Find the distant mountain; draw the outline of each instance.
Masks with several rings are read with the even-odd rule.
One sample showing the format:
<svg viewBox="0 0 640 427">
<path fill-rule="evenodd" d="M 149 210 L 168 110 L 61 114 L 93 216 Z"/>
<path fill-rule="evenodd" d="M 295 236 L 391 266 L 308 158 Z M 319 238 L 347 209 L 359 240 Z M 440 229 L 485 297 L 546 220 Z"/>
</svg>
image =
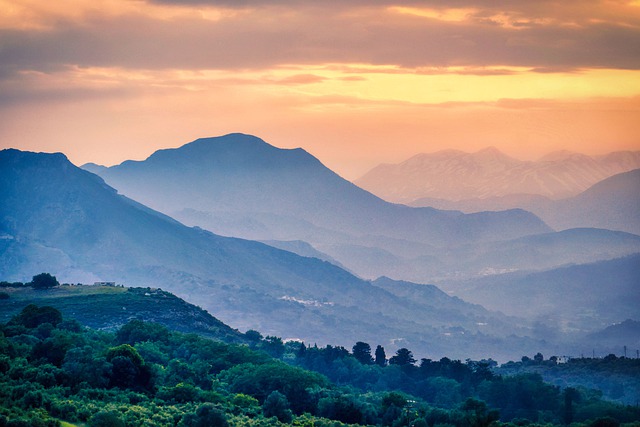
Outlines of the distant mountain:
<svg viewBox="0 0 640 427">
<path fill-rule="evenodd" d="M 333 264 L 341 268 L 346 269 L 341 263 L 331 256 L 320 251 L 315 248 L 308 243 L 300 240 L 289 241 L 270 240 L 266 241 L 262 241 L 262 243 L 300 255 L 300 256 L 316 258 Z"/>
<path fill-rule="evenodd" d="M 448 245 L 490 239 L 513 238 L 549 230 L 543 222 L 529 213 L 518 210 L 487 215 L 466 215 L 456 212 L 443 212 L 426 208 L 417 209 L 388 203 L 346 181 L 320 163 L 318 159 L 301 149 L 286 150 L 277 148 L 256 137 L 242 134 L 231 134 L 220 137 L 199 139 L 176 149 L 159 150 L 144 161 L 127 161 L 120 165 L 97 171 L 109 184 L 125 195 L 189 224 L 198 225 L 221 234 L 261 240 L 299 240 L 317 242 L 341 240 L 348 243 L 367 235 L 380 235 L 399 239 Z"/>
<path fill-rule="evenodd" d="M 176 149 L 158 151 L 144 161 L 127 161 L 120 165 L 97 171 L 107 182 L 123 194 L 190 225 L 196 225 L 221 235 L 268 241 L 303 241 L 340 262 L 350 270 L 366 278 L 376 278 L 387 257 L 418 258 L 428 252 L 443 252 L 440 248 L 480 242 L 505 240 L 552 231 L 549 227 L 532 214 L 521 210 L 465 215 L 459 212 L 441 211 L 430 208 L 414 208 L 388 203 L 341 178 L 304 150 L 288 150 L 276 148 L 256 137 L 240 134 L 230 134 L 222 137 L 199 139 Z M 361 256 L 360 253 L 380 253 L 380 258 Z"/>
<path fill-rule="evenodd" d="M 426 198 L 454 201 L 474 199 L 483 199 L 517 195 L 536 195 L 555 199 L 575 196 L 597 182 L 616 174 L 640 167 L 640 152 L 617 152 L 602 156 L 590 156 L 565 151 L 552 153 L 536 161 L 521 161 L 505 155 L 493 147 L 473 153 L 449 150 L 428 154 L 420 154 L 398 164 L 383 164 L 376 167 L 355 181 L 357 185 L 389 201 L 409 203 Z M 423 199 L 417 205 L 426 206 Z"/>
<path fill-rule="evenodd" d="M 601 345 L 607 345 L 611 347 L 615 347 L 618 351 L 626 345 L 628 349 L 627 357 L 634 357 L 634 353 L 640 346 L 640 321 L 629 319 L 625 321 L 608 326 L 603 330 L 592 333 L 587 336 L 587 340 L 592 343 L 595 342 Z"/>
<path fill-rule="evenodd" d="M 542 272 L 528 273 L 516 273 L 471 280 L 458 283 L 456 294 L 467 300 L 510 315 L 524 316 L 533 320 L 537 320 L 551 329 L 571 331 L 593 331 L 624 320 L 638 318 L 640 303 L 640 253 L 627 257 L 587 264 L 567 266 Z"/>
<path fill-rule="evenodd" d="M 344 262 L 349 261 L 349 265 L 357 269 L 363 269 L 373 261 L 376 267 L 369 267 L 374 276 L 386 275 L 424 284 L 426 277 L 447 291 L 449 282 L 470 278 L 489 276 L 518 271 L 541 271 L 569 264 L 581 264 L 620 257 L 640 252 L 640 236 L 628 233 L 599 229 L 581 228 L 542 234 L 497 242 L 477 243 L 449 248 L 445 251 L 436 249 L 424 251 L 423 255 L 417 257 L 396 255 L 379 249 L 360 246 L 343 246 L 332 251 L 338 260 Z"/>
<path fill-rule="evenodd" d="M 491 210 L 495 210 L 521 208 L 534 213 L 544 220 L 549 225 L 557 229 L 565 229 L 581 227 L 603 228 L 640 234 L 640 168 L 635 170 L 618 174 L 602 180 L 576 196 L 559 200 L 552 200 L 542 196 L 526 195 L 513 195 L 483 199 L 475 199 L 455 201 L 428 198 L 416 200 L 412 205 L 417 206 L 430 206 L 441 209 L 454 209 L 469 213 Z"/>
<path fill-rule="evenodd" d="M 529 208 L 544 218 L 549 224 L 558 229 L 589 226 L 625 231 L 640 235 L 640 168 L 635 170 L 615 175 L 600 182 L 574 197 L 538 206 L 532 204 Z"/>
<path fill-rule="evenodd" d="M 457 302 L 455 313 L 440 309 L 437 317 L 429 314 L 434 308 L 397 295 L 356 277 L 334 265 L 315 258 L 303 257 L 256 242 L 219 236 L 197 228 L 189 228 L 170 218 L 118 194 L 95 175 L 75 167 L 61 154 L 48 154 L 3 150 L 0 157 L 0 279 L 10 281 L 25 281 L 38 272 L 47 271 L 57 276 L 60 281 L 89 283 L 100 280 L 164 289 L 201 306 L 227 324 L 240 329 L 256 329 L 264 334 L 303 339 L 308 342 L 327 343 L 349 346 L 358 340 L 382 344 L 390 351 L 404 343 L 418 354 L 460 357 L 515 357 L 523 351 L 532 350 L 544 344 L 524 337 L 528 330 L 512 320 L 506 326 L 501 318 L 485 311 L 477 320 L 478 307 L 471 306 L 464 317 L 459 316 L 464 304 Z M 512 338 L 501 333 L 506 327 L 511 331 Z M 443 331 L 456 327 L 456 335 Z M 488 323 L 480 331 L 479 323 Z"/>
</svg>

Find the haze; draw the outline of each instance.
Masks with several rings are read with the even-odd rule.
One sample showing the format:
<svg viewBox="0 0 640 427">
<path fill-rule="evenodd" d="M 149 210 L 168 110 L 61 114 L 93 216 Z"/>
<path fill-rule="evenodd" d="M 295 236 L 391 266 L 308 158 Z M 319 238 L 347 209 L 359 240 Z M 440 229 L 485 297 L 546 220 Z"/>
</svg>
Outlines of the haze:
<svg viewBox="0 0 640 427">
<path fill-rule="evenodd" d="M 251 1 L 197 0 L 119 1 L 63 0 L 53 3 L 34 0 L 0 0 L 0 146 L 25 150 L 65 152 L 76 165 L 91 161 L 111 166 L 127 159 L 143 159 L 159 148 L 176 147 L 198 137 L 238 131 L 255 134 L 280 147 L 303 147 L 348 179 L 355 179 L 380 162 L 399 162 L 416 153 L 451 148 L 473 151 L 491 145 L 517 158 L 532 159 L 559 148 L 592 154 L 640 149 L 640 1 L 429 1 L 372 2 L 356 1 L 315 3 L 290 0 Z"/>
</svg>

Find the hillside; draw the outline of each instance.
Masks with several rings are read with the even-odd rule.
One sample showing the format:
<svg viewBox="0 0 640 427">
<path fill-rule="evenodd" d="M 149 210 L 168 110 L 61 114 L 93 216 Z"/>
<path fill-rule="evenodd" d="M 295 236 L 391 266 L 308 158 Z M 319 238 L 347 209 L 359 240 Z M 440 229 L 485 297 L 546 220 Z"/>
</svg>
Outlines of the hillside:
<svg viewBox="0 0 640 427">
<path fill-rule="evenodd" d="M 605 178 L 640 167 L 640 152 L 617 152 L 602 156 L 592 156 L 564 151 L 549 154 L 536 161 L 521 161 L 510 157 L 493 148 L 487 148 L 474 153 L 450 150 L 427 154 L 419 154 L 401 163 L 379 165 L 355 181 L 357 185 L 387 200 L 402 203 L 410 203 L 418 199 L 429 198 L 453 201 L 494 198 L 506 196 L 529 195 L 543 196 L 554 199 L 572 197 Z M 424 199 L 418 205 L 426 207 Z"/>
<path fill-rule="evenodd" d="M 468 356 L 507 355 L 541 346 L 534 340 L 503 336 L 504 322 L 497 316 L 480 336 L 475 335 L 479 323 L 472 314 L 462 319 L 454 312 L 436 317 L 425 315 L 431 308 L 397 296 L 360 279 L 332 264 L 315 258 L 303 257 L 256 242 L 219 236 L 197 228 L 189 228 L 168 217 L 118 194 L 95 175 L 75 167 L 61 154 L 43 154 L 4 150 L 1 154 L 0 196 L 7 202 L 0 206 L 0 278 L 9 281 L 24 281 L 39 271 L 49 271 L 64 282 L 116 281 L 125 285 L 159 287 L 202 307 L 227 324 L 240 330 L 255 329 L 265 334 L 316 342 L 349 345 L 359 339 L 374 340 L 393 347 L 399 338 L 412 345 L 416 352 L 456 355 L 463 353 Z M 511 335 L 527 335 L 526 327 L 510 322 Z M 460 332 L 453 336 L 443 334 L 447 328 L 459 328 Z"/>
<path fill-rule="evenodd" d="M 574 197 L 557 201 L 538 207 L 532 204 L 529 208 L 544 218 L 549 224 L 558 229 L 571 228 L 581 226 L 605 228 L 640 234 L 640 168 L 635 170 L 615 175 L 597 183 L 585 191 Z"/>
<path fill-rule="evenodd" d="M 0 288 L 0 292 L 10 295 L 8 299 L 0 299 L 0 323 L 7 322 L 27 305 L 51 306 L 59 310 L 65 318 L 77 320 L 82 325 L 95 329 L 113 331 L 134 319 L 161 324 L 172 330 L 188 333 L 194 333 L 205 337 L 223 341 L 241 343 L 246 341 L 243 334 L 229 327 L 199 307 L 188 303 L 172 294 L 157 288 L 128 288 L 108 286 L 66 285 L 43 290 L 35 290 L 31 287 L 15 288 Z"/>
<path fill-rule="evenodd" d="M 456 294 L 467 300 L 507 314 L 522 316 L 538 321 L 546 327 L 557 331 L 594 331 L 627 319 L 637 320 L 639 315 L 640 295 L 637 288 L 640 281 L 640 253 L 627 257 L 581 265 L 571 265 L 543 272 L 527 273 L 514 273 L 460 282 L 455 286 Z M 589 346 L 597 346 L 598 342 L 591 342 Z"/>
</svg>

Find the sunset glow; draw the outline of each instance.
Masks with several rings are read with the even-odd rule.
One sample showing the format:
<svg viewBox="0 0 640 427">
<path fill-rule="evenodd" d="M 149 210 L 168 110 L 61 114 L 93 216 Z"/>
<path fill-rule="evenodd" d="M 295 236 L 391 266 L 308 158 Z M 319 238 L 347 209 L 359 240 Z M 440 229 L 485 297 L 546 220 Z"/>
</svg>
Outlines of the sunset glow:
<svg viewBox="0 0 640 427">
<path fill-rule="evenodd" d="M 0 140 L 2 146 L 35 151 L 63 151 L 76 165 L 90 161 L 110 165 L 129 159 L 143 159 L 157 149 L 178 146 L 196 138 L 235 132 L 252 133 L 279 147 L 303 147 L 341 174 L 353 180 L 378 163 L 399 161 L 417 153 L 452 148 L 474 151 L 490 144 L 516 157 L 533 158 L 561 148 L 593 154 L 640 149 L 640 13 L 639 2 L 559 2 L 457 2 L 455 9 L 438 0 L 369 5 L 358 1 L 317 4 L 295 1 L 242 2 L 242 8 L 225 1 L 61 1 L 54 4 L 35 0 L 0 1 Z"/>
</svg>

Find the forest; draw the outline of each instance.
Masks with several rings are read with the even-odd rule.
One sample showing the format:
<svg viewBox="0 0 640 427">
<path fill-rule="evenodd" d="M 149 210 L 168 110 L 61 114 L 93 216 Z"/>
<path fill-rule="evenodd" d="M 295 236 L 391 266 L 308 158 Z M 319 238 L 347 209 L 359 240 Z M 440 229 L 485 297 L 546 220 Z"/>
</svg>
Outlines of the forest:
<svg viewBox="0 0 640 427">
<path fill-rule="evenodd" d="M 113 333 L 86 328 L 73 319 L 66 319 L 53 307 L 30 304 L 0 328 L 0 426 L 259 426 L 287 424 L 301 426 L 340 426 L 346 424 L 390 426 L 550 426 L 554 425 L 587 426 L 640 426 L 640 408 L 604 401 L 602 393 L 582 387 L 562 387 L 545 383 L 539 373 L 495 374 L 492 361 L 416 360 L 409 349 L 403 348 L 389 357 L 380 345 L 374 350 L 365 342 L 356 342 L 351 350 L 335 346 L 320 347 L 297 342 L 283 342 L 280 338 L 249 331 L 245 334 L 247 344 L 227 343 L 192 334 L 177 332 L 158 324 L 133 319 Z M 639 361 L 628 359 L 621 362 L 630 363 Z"/>
</svg>

